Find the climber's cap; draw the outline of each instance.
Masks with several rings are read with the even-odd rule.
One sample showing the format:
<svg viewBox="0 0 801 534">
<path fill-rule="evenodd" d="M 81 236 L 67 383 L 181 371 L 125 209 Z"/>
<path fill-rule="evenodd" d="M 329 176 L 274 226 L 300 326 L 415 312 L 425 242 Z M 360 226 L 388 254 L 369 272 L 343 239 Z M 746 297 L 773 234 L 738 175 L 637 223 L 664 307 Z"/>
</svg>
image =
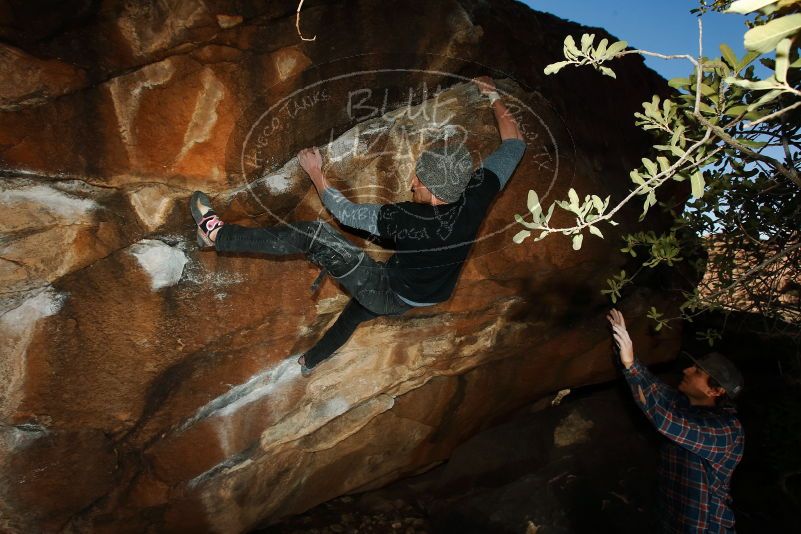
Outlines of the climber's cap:
<svg viewBox="0 0 801 534">
<path fill-rule="evenodd" d="M 727 358 L 721 354 L 716 352 L 709 353 L 697 359 L 687 352 L 683 351 L 697 366 L 708 374 L 723 388 L 728 396 L 733 399 L 741 392 L 743 385 L 743 379 L 742 375 L 735 365 Z"/>
<path fill-rule="evenodd" d="M 446 141 L 441 141 L 426 149 L 418 159 L 415 170 L 419 180 L 423 183 L 434 196 L 448 203 L 456 202 L 463 193 L 472 175 L 472 160 L 468 151 L 463 144 L 450 143 Z"/>
</svg>

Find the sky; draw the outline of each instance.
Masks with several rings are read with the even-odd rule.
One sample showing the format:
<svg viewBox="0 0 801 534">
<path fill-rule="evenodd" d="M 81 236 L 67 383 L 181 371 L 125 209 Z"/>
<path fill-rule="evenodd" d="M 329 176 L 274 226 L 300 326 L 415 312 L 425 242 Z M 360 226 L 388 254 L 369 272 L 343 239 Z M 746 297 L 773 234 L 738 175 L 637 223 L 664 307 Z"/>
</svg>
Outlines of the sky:
<svg viewBox="0 0 801 534">
<path fill-rule="evenodd" d="M 698 35 L 697 16 L 689 12 L 700 4 L 695 0 L 523 0 L 523 3 L 538 11 L 542 11 L 589 26 L 602 27 L 621 40 L 626 40 L 631 47 L 667 54 L 689 53 L 694 56 L 698 56 Z M 711 12 L 703 15 L 703 39 L 704 55 L 715 57 L 720 55 L 719 43 L 727 43 L 740 58 L 744 55 L 743 36 L 746 29 L 742 15 Z M 667 79 L 687 76 L 692 68 L 687 60 L 667 60 L 645 57 L 646 64 Z"/>
</svg>

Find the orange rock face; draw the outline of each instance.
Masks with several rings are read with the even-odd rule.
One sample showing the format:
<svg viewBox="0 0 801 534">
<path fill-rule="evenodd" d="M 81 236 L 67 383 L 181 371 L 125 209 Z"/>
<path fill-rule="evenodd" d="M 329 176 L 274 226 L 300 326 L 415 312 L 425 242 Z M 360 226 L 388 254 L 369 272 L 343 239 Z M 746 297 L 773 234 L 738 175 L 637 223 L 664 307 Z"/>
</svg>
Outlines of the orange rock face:
<svg viewBox="0 0 801 534">
<path fill-rule="evenodd" d="M 615 371 L 600 288 L 622 265 L 617 237 L 636 223 L 636 208 L 621 214 L 619 232 L 587 240 L 579 253 L 560 237 L 516 246 L 511 240 L 530 188 L 546 200 L 563 197 L 569 188 L 622 198 L 648 139 L 631 124 L 631 114 L 665 83 L 632 57 L 620 63 L 617 82 L 578 70 L 546 78 L 541 69 L 560 57 L 563 37 L 582 28 L 509 2 L 332 2 L 305 6 L 301 28 L 315 41 L 302 41 L 295 30 L 295 2 L 131 2 L 69 2 L 37 18 L 36 2 L 0 2 L 2 37 L 16 48 L 0 57 L 0 148 L 2 221 L 0 225 L 0 470 L 0 526 L 4 531 L 169 532 L 242 532 L 348 492 L 372 488 L 443 461 L 459 442 L 526 402 L 563 388 L 612 379 Z M 500 143 L 490 108 L 469 80 L 479 74 L 491 74 L 525 131 L 528 149 L 514 177 L 492 207 L 452 298 L 442 305 L 364 324 L 338 354 L 304 379 L 294 359 L 315 342 L 348 301 L 341 289 L 328 280 L 315 296 L 307 290 L 317 271 L 301 258 L 273 259 L 199 252 L 186 202 L 193 189 L 209 191 L 226 220 L 254 226 L 328 216 L 293 156 L 301 147 L 319 145 L 329 179 L 355 202 L 391 202 L 410 199 L 409 180 L 417 156 L 431 139 L 459 136 L 478 164 Z M 653 334 L 643 319 L 646 308 L 671 306 L 669 295 L 643 286 L 624 303 L 639 352 L 649 362 L 671 357 L 679 342 L 676 330 Z M 377 259 L 389 253 L 353 235 Z"/>
</svg>

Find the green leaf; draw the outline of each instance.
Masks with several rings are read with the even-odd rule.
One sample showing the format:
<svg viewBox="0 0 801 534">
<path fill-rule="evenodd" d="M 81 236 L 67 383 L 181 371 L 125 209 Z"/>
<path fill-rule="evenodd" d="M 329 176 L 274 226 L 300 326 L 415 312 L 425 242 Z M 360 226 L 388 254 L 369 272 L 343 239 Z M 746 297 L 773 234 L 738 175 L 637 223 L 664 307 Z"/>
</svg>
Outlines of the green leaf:
<svg viewBox="0 0 801 534">
<path fill-rule="evenodd" d="M 724 11 L 727 13 L 731 13 L 746 14 L 763 8 L 767 6 L 775 3 L 779 0 L 736 0 L 729 8 Z"/>
<path fill-rule="evenodd" d="M 705 60 L 703 63 L 703 69 L 706 71 L 716 71 L 716 72 L 720 69 L 727 71 L 730 70 L 726 62 L 716 59 L 714 60 Z"/>
<path fill-rule="evenodd" d="M 766 93 L 759 99 L 747 107 L 747 111 L 751 111 L 773 100 L 779 96 L 783 92 L 780 88 Z"/>
<path fill-rule="evenodd" d="M 602 200 L 596 195 L 592 195 L 592 200 L 593 204 L 596 209 L 597 212 L 601 213 L 604 209 L 604 205 Z"/>
<path fill-rule="evenodd" d="M 724 43 L 719 46 L 722 55 L 726 61 L 732 68 L 737 69 L 738 63 L 737 57 L 734 51 L 726 44 Z"/>
<path fill-rule="evenodd" d="M 546 66 L 544 70 L 544 74 L 548 75 L 557 73 L 560 70 L 571 63 L 570 61 L 562 61 L 553 63 Z"/>
<path fill-rule="evenodd" d="M 726 114 L 734 117 L 738 116 L 742 113 L 746 112 L 748 110 L 748 106 L 744 105 L 736 105 L 726 110 Z"/>
<path fill-rule="evenodd" d="M 716 115 L 716 113 L 714 109 L 703 101 L 699 102 L 699 110 L 711 115 Z"/>
<path fill-rule="evenodd" d="M 576 234 L 572 239 L 572 246 L 573 250 L 578 250 L 581 248 L 583 240 L 583 235 L 581 234 Z"/>
<path fill-rule="evenodd" d="M 517 244 L 521 244 L 525 239 L 531 235 L 531 232 L 528 230 L 522 230 L 513 236 L 513 242 Z"/>
<path fill-rule="evenodd" d="M 651 199 L 653 195 L 653 191 L 650 191 L 643 204 L 643 211 L 639 217 L 638 219 L 641 223 L 644 220 L 650 207 L 653 203 L 652 204 Z"/>
<path fill-rule="evenodd" d="M 573 55 L 573 58 L 582 55 L 576 46 L 574 39 L 570 34 L 564 39 L 564 49 L 566 52 L 565 56 L 569 58 L 568 53 Z"/>
<path fill-rule="evenodd" d="M 659 164 L 661 173 L 662 172 L 667 172 L 670 166 L 669 160 L 665 157 L 663 156 L 659 156 L 656 158 Z"/>
<path fill-rule="evenodd" d="M 674 78 L 668 81 L 668 85 L 676 89 L 684 89 L 688 88 L 690 84 L 690 80 L 687 78 Z"/>
<path fill-rule="evenodd" d="M 608 39 L 604 38 L 599 43 L 595 50 L 594 57 L 597 59 L 603 59 L 606 53 L 608 43 Z"/>
<path fill-rule="evenodd" d="M 628 45 L 627 41 L 623 40 L 624 41 L 618 41 L 609 46 L 606 51 L 606 57 L 611 58 L 613 57 L 625 49 Z"/>
<path fill-rule="evenodd" d="M 555 206 L 556 205 L 552 203 L 550 207 L 549 208 L 548 212 L 545 217 L 544 222 L 547 225 L 549 222 L 553 213 Z"/>
<path fill-rule="evenodd" d="M 600 69 L 601 73 L 605 75 L 613 78 L 616 79 L 616 75 L 614 71 L 610 68 L 603 66 L 599 66 L 598 68 Z"/>
<path fill-rule="evenodd" d="M 595 36 L 594 34 L 590 34 L 584 33 L 581 38 L 581 50 L 584 54 L 588 54 Z"/>
<path fill-rule="evenodd" d="M 753 51 L 749 51 L 742 60 L 737 66 L 735 70 L 740 71 L 761 55 L 759 52 Z"/>
<path fill-rule="evenodd" d="M 692 197 L 699 199 L 703 197 L 705 183 L 703 175 L 700 171 L 697 170 L 690 176 L 691 182 Z"/>
<path fill-rule="evenodd" d="M 532 229 L 540 229 L 541 225 L 537 223 L 528 222 L 524 220 L 522 216 L 519 214 L 515 214 L 514 217 L 516 221 L 517 222 L 527 228 Z"/>
<path fill-rule="evenodd" d="M 528 194 L 527 203 L 527 207 L 534 217 L 535 222 L 541 220 L 540 214 L 541 216 L 542 211 L 538 197 L 537 193 L 533 190 L 530 190 Z"/>
<path fill-rule="evenodd" d="M 649 175 L 652 176 L 656 175 L 658 172 L 657 165 L 653 162 L 647 158 L 642 158 L 642 162 L 644 166 L 645 166 L 647 170 Z"/>
<path fill-rule="evenodd" d="M 684 156 L 686 152 L 681 148 L 678 146 L 671 146 L 671 151 L 673 155 L 680 158 L 680 157 Z"/>
<path fill-rule="evenodd" d="M 748 147 L 755 148 L 760 148 L 764 147 L 767 143 L 766 141 L 759 141 L 748 139 L 741 138 L 736 140 L 738 143 Z"/>
<path fill-rule="evenodd" d="M 590 233 L 599 237 L 603 239 L 604 237 L 600 229 L 592 225 L 588 226 Z"/>
<path fill-rule="evenodd" d="M 539 236 L 534 239 L 535 242 L 544 239 L 549 233 L 547 230 L 542 232 L 541 232 Z"/>
<path fill-rule="evenodd" d="M 749 30 L 744 36 L 744 44 L 747 49 L 757 51 L 764 53 L 774 49 L 780 41 L 786 37 L 791 36 L 801 28 L 801 13 L 789 14 L 773 20 L 764 25 L 755 27 Z"/>
<path fill-rule="evenodd" d="M 713 88 L 706 84 L 702 83 L 701 82 L 700 87 L 700 88 L 702 95 L 707 96 L 711 95 L 716 94 L 716 92 Z"/>
<path fill-rule="evenodd" d="M 683 140 L 683 136 L 685 129 L 684 125 L 679 124 L 674 131 L 670 142 L 672 146 L 676 146 L 679 142 Z"/>
<path fill-rule="evenodd" d="M 760 90 L 775 89 L 781 87 L 774 79 L 770 78 L 766 80 L 753 81 L 730 77 L 729 77 L 724 80 L 730 84 L 746 88 L 752 90 Z"/>
<path fill-rule="evenodd" d="M 644 185 L 645 183 L 644 179 L 641 176 L 637 170 L 632 170 L 630 173 L 630 177 L 633 182 L 638 185 Z"/>
<path fill-rule="evenodd" d="M 570 201 L 570 206 L 578 208 L 579 206 L 579 198 L 576 192 L 573 188 L 570 188 L 568 192 L 568 196 Z"/>
<path fill-rule="evenodd" d="M 790 47 L 793 39 L 785 38 L 776 46 L 776 61 L 775 76 L 777 80 L 782 83 L 786 81 L 786 76 L 789 64 Z"/>
</svg>

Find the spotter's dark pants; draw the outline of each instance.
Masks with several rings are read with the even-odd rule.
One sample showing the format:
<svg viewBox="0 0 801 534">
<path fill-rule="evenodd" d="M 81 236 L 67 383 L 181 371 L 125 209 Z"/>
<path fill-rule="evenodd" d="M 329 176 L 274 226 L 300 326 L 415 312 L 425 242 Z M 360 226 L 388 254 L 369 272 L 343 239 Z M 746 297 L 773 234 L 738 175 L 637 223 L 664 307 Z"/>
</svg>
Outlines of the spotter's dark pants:
<svg viewBox="0 0 801 534">
<path fill-rule="evenodd" d="M 226 223 L 218 232 L 215 244 L 217 252 L 243 252 L 273 255 L 287 255 L 302 254 L 333 277 L 353 297 L 336 321 L 323 336 L 305 355 L 306 366 L 310 368 L 329 357 L 348 340 L 358 325 L 381 315 L 399 315 L 412 308 L 397 296 L 390 286 L 388 272 L 383 263 L 373 260 L 360 248 L 352 244 L 330 224 L 321 221 L 292 223 L 266 228 L 248 228 Z"/>
</svg>

